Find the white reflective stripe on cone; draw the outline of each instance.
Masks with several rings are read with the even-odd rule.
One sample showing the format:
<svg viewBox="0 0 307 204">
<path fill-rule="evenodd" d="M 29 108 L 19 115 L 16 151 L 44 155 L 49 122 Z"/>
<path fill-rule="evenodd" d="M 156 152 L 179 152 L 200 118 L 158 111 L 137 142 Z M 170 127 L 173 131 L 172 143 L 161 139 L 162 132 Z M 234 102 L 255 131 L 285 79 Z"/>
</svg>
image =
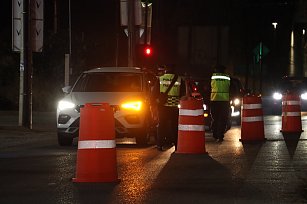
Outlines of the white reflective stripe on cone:
<svg viewBox="0 0 307 204">
<path fill-rule="evenodd" d="M 110 148 L 114 148 L 116 147 L 116 143 L 115 140 L 88 140 L 84 141 L 79 141 L 78 144 L 78 149 L 93 149 Z"/>
<path fill-rule="evenodd" d="M 202 109 L 191 110 L 187 109 L 179 109 L 179 115 L 184 116 L 182 115 L 187 116 L 199 116 L 204 114 L 204 110 Z"/>
<path fill-rule="evenodd" d="M 185 131 L 203 131 L 205 130 L 205 126 L 203 125 L 185 125 L 179 124 L 178 126 L 178 130 Z"/>
<path fill-rule="evenodd" d="M 261 109 L 262 108 L 262 104 L 243 104 L 243 109 Z"/>
<path fill-rule="evenodd" d="M 301 116 L 301 112 L 284 112 L 283 111 L 282 116 Z"/>
<path fill-rule="evenodd" d="M 300 101 L 284 101 L 283 100 L 282 105 L 300 105 Z"/>
<path fill-rule="evenodd" d="M 261 116 L 255 116 L 253 117 L 242 117 L 242 122 L 254 122 L 263 121 L 263 117 Z"/>
</svg>

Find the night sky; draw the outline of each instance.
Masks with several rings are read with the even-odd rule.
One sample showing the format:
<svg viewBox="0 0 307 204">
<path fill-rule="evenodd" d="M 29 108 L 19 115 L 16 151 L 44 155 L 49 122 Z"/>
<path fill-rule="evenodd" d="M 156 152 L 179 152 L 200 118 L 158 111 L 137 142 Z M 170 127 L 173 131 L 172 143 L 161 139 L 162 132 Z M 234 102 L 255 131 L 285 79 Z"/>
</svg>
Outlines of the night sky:
<svg viewBox="0 0 307 204">
<path fill-rule="evenodd" d="M 152 68 L 165 64 L 175 64 L 181 72 L 189 71 L 198 75 L 208 75 L 210 67 L 217 59 L 213 58 L 206 64 L 201 62 L 196 64 L 190 59 L 183 60 L 178 54 L 179 47 L 186 43 L 178 40 L 181 34 L 177 30 L 189 28 L 193 34 L 197 27 L 210 27 L 228 28 L 228 48 L 229 56 L 228 65 L 233 73 L 244 79 L 247 68 L 253 63 L 253 50 L 261 41 L 271 50 L 265 60 L 265 70 L 277 73 L 278 77 L 284 75 L 288 62 L 290 35 L 293 23 L 293 14 L 296 0 L 175 0 L 171 1 L 159 0 L 153 0 L 152 45 L 154 52 L 153 57 L 145 59 L 140 46 L 136 46 L 136 67 L 145 65 Z M 71 0 L 72 30 L 72 51 L 71 56 L 72 80 L 76 78 L 81 72 L 90 68 L 100 66 L 115 66 L 116 61 L 119 66 L 127 66 L 127 37 L 120 25 L 119 0 L 103 0 L 75 1 Z M 58 94 L 58 90 L 63 84 L 64 54 L 69 52 L 68 17 L 68 0 L 57 0 L 57 30 L 54 29 L 54 0 L 44 0 L 44 48 L 42 53 L 34 53 L 33 57 L 34 77 L 34 86 L 42 87 L 47 86 L 42 83 L 45 77 L 54 78 L 57 91 L 51 94 Z M 12 0 L 0 0 L 0 37 L 1 41 L 0 60 L 0 71 L 12 70 L 12 78 L 1 76 L 0 81 L 5 91 L 11 82 L 18 88 L 18 78 L 13 80 L 13 76 L 18 76 L 18 54 L 12 52 L 11 47 L 11 4 Z M 278 32 L 274 32 L 272 21 L 278 21 Z M 0 98 L 8 98 L 13 100 L 9 94 L 3 94 Z M 191 52 L 188 57 L 193 57 L 194 48 L 190 45 Z M 197 44 L 194 39 L 190 39 L 189 43 Z M 212 54 L 207 48 L 203 47 L 206 52 Z M 273 74 L 267 73 L 270 77 Z"/>
</svg>

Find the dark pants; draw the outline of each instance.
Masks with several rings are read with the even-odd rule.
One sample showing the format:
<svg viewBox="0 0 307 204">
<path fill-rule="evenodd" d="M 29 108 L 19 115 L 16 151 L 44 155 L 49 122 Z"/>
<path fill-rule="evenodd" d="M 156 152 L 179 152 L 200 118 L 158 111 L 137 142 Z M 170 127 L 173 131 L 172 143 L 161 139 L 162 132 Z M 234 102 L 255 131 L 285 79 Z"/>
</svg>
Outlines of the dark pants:
<svg viewBox="0 0 307 204">
<path fill-rule="evenodd" d="M 178 116 L 179 112 L 177 107 L 173 107 L 161 106 L 158 111 L 159 113 L 159 121 L 157 135 L 157 146 L 163 147 L 161 146 L 171 144 L 173 143 L 177 148 L 178 130 Z"/>
<path fill-rule="evenodd" d="M 226 130 L 229 114 L 229 101 L 211 101 L 210 107 L 212 119 L 212 125 L 213 137 L 217 139 L 222 139 L 224 138 L 224 134 Z"/>
</svg>

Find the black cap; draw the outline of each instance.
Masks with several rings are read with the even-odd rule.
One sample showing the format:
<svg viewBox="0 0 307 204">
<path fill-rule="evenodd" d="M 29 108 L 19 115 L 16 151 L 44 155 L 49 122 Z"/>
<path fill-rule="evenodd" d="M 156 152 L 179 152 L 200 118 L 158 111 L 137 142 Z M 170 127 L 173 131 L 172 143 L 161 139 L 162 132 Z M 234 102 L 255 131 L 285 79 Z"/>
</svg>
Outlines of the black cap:
<svg viewBox="0 0 307 204">
<path fill-rule="evenodd" d="M 214 71 L 219 72 L 224 72 L 226 69 L 226 67 L 222 65 L 218 64 L 219 65 L 216 65 L 213 67 Z"/>
</svg>

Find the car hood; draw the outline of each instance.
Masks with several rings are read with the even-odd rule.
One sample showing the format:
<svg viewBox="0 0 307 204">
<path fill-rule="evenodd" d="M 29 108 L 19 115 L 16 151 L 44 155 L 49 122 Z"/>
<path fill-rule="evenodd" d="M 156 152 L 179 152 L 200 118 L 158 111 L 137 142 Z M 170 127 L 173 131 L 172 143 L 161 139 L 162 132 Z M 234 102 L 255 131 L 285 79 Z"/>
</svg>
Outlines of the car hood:
<svg viewBox="0 0 307 204">
<path fill-rule="evenodd" d="M 91 93 L 85 92 L 71 92 L 70 94 L 65 97 L 65 99 L 70 100 L 77 105 L 83 105 L 86 103 L 108 103 L 111 105 L 118 105 L 126 101 L 137 100 L 143 100 L 145 95 L 141 92 L 89 92 Z"/>
</svg>

